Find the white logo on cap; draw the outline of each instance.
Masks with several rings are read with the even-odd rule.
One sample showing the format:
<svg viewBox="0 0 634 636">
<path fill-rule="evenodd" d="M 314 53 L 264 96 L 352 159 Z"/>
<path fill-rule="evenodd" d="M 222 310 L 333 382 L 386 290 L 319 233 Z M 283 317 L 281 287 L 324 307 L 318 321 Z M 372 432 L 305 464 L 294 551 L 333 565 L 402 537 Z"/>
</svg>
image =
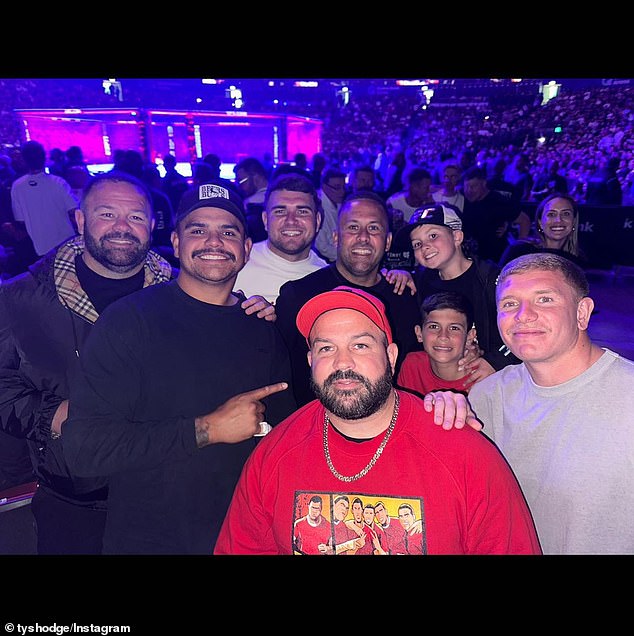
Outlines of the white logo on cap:
<svg viewBox="0 0 634 636">
<path fill-rule="evenodd" d="M 202 200 L 204 199 L 221 198 L 229 199 L 229 193 L 227 189 L 221 186 L 213 184 L 205 184 L 199 186 L 199 199 Z"/>
</svg>

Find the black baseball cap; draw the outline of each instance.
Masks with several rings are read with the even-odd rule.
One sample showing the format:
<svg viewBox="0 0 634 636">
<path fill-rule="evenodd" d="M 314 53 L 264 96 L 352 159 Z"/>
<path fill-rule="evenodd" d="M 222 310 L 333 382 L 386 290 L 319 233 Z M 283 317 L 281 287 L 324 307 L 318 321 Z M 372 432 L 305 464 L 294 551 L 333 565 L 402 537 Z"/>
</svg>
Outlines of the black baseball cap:
<svg viewBox="0 0 634 636">
<path fill-rule="evenodd" d="M 186 191 L 182 196 L 177 210 L 176 219 L 176 223 L 178 223 L 193 211 L 200 208 L 207 207 L 213 207 L 222 209 L 227 211 L 234 215 L 241 223 L 245 231 L 248 229 L 246 219 L 243 200 L 236 192 L 217 183 L 210 182 L 208 183 L 200 184 Z"/>
<path fill-rule="evenodd" d="M 398 233 L 399 238 L 410 237 L 411 231 L 415 228 L 426 224 L 444 226 L 454 230 L 462 230 L 462 224 L 461 214 L 458 208 L 450 204 L 443 202 L 429 205 L 419 208 L 412 214 L 407 225 L 403 226 Z"/>
</svg>

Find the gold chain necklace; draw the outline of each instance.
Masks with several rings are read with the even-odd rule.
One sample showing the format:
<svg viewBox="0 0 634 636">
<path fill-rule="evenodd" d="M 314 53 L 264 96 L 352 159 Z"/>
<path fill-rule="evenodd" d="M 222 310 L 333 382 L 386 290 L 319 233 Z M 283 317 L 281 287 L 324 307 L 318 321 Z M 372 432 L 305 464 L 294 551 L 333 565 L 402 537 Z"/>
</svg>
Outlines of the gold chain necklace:
<svg viewBox="0 0 634 636">
<path fill-rule="evenodd" d="M 363 469 L 353 476 L 345 476 L 340 474 L 334 467 L 330 454 L 328 440 L 328 430 L 330 421 L 326 411 L 324 417 L 323 436 L 323 443 L 325 456 L 329 469 L 334 476 L 341 481 L 346 482 L 350 482 L 355 481 L 366 475 L 372 468 L 378 460 L 382 453 L 394 429 L 399 410 L 399 402 L 400 400 L 398 392 L 394 391 L 395 402 L 393 414 L 389 425 L 382 441 L 379 447 L 370 461 Z"/>
</svg>

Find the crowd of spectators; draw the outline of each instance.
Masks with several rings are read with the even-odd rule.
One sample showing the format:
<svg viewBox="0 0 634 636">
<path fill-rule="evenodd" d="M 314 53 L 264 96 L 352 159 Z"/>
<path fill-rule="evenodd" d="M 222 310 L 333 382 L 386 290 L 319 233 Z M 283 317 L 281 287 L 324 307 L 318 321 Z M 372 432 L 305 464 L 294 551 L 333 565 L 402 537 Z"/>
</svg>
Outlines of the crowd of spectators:
<svg viewBox="0 0 634 636">
<path fill-rule="evenodd" d="M 631 131 L 634 115 L 634 87 L 627 83 L 574 90 L 563 88 L 557 97 L 542 105 L 542 95 L 535 86 L 520 93 L 485 91 L 486 80 L 465 92 L 452 87 L 427 100 L 416 90 L 368 91 L 353 90 L 346 101 L 333 89 L 331 99 L 296 100 L 286 106 L 298 114 L 323 118 L 322 149 L 328 163 L 349 173 L 358 165 L 373 165 L 377 171 L 377 189 L 388 188 L 381 180 L 393 155 L 400 152 L 407 158 L 403 179 L 413 167 L 425 167 L 432 175 L 434 187 L 440 185 L 440 172 L 447 159 L 459 159 L 463 171 L 475 164 L 486 168 L 490 178 L 502 165 L 506 170 L 520 153 L 526 157 L 531 180 L 535 183 L 555 165 L 557 175 L 566 180 L 567 188 L 580 204 L 586 202 L 589 186 L 610 169 L 615 175 L 622 194 L 604 203 L 634 204 L 634 136 Z M 151 97 L 143 90 L 148 80 L 124 80 L 122 90 L 104 91 L 100 80 L 0 79 L 0 147 L 7 156 L 22 143 L 20 124 L 14 111 L 19 108 L 144 107 L 182 108 L 191 106 L 200 90 L 200 83 L 193 80 L 153 80 Z M 201 108 L 226 110 L 229 104 L 224 90 L 217 89 L 201 104 Z M 273 108 L 263 92 L 261 103 L 256 103 L 254 92 L 249 103 L 253 109 Z"/>
<path fill-rule="evenodd" d="M 434 176 L 434 184 L 439 185 L 439 167 L 449 158 L 459 158 L 467 151 L 472 163 L 486 168 L 489 176 L 494 176 L 495 166 L 501 159 L 507 168 L 520 153 L 527 156 L 530 174 L 534 181 L 556 161 L 559 175 L 566 179 L 569 192 L 575 195 L 578 202 L 586 202 L 588 184 L 594 175 L 609 164 L 613 164 L 622 190 L 622 204 L 634 204 L 634 87 L 618 85 L 561 94 L 543 105 L 539 95 L 509 104 L 509 100 L 478 100 L 447 102 L 435 107 L 433 101 L 424 109 L 410 96 L 367 98 L 337 112 L 324 129 L 324 152 L 344 165 L 373 162 L 380 152 L 395 148 L 404 149 L 411 163 L 428 169 Z"/>
</svg>

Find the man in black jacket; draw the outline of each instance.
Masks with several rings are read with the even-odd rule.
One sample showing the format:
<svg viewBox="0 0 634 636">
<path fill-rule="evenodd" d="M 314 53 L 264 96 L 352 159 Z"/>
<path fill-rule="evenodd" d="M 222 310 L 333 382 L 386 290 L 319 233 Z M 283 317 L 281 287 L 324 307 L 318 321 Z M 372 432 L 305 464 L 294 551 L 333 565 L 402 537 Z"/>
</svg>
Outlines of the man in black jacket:
<svg viewBox="0 0 634 636">
<path fill-rule="evenodd" d="M 181 196 L 172 243 L 181 267 L 176 280 L 140 290 L 108 305 L 87 339 L 71 389 L 69 419 L 63 424 L 61 440 L 71 474 L 84 478 L 106 479 L 109 487 L 103 551 L 109 554 L 211 554 L 242 466 L 261 435 L 276 424 L 296 409 L 291 390 L 288 352 L 275 325 L 246 314 L 233 288 L 237 274 L 248 258 L 252 243 L 246 232 L 246 220 L 240 196 L 221 185 L 208 183 L 195 187 Z"/>
<path fill-rule="evenodd" d="M 58 438 L 61 424 L 68 414 L 69 382 L 86 337 L 102 310 L 113 300 L 145 286 L 167 281 L 172 277 L 172 266 L 149 249 L 153 223 L 151 206 L 145 187 L 133 177 L 109 173 L 95 178 L 88 186 L 76 215 L 79 234 L 48 253 L 26 272 L 4 283 L 0 288 L 0 416 L 3 432 L 28 439 L 38 487 L 31 503 L 37 527 L 37 549 L 39 554 L 100 553 L 105 514 L 106 488 L 93 489 L 91 483 L 72 480 L 65 469 Z"/>
<path fill-rule="evenodd" d="M 37 528 L 37 549 L 39 554 L 100 554 L 106 514 L 107 488 L 90 481 L 70 477 L 64 462 L 59 437 L 61 425 L 68 415 L 69 383 L 83 349 L 84 342 L 101 312 L 115 300 L 142 288 L 171 280 L 175 272 L 168 262 L 149 249 L 154 221 L 149 195 L 144 185 L 130 174 L 111 172 L 94 177 L 86 186 L 76 217 L 79 234 L 52 250 L 26 272 L 0 285 L 0 430 L 17 438 L 27 438 L 38 483 L 32 506 Z"/>
</svg>

